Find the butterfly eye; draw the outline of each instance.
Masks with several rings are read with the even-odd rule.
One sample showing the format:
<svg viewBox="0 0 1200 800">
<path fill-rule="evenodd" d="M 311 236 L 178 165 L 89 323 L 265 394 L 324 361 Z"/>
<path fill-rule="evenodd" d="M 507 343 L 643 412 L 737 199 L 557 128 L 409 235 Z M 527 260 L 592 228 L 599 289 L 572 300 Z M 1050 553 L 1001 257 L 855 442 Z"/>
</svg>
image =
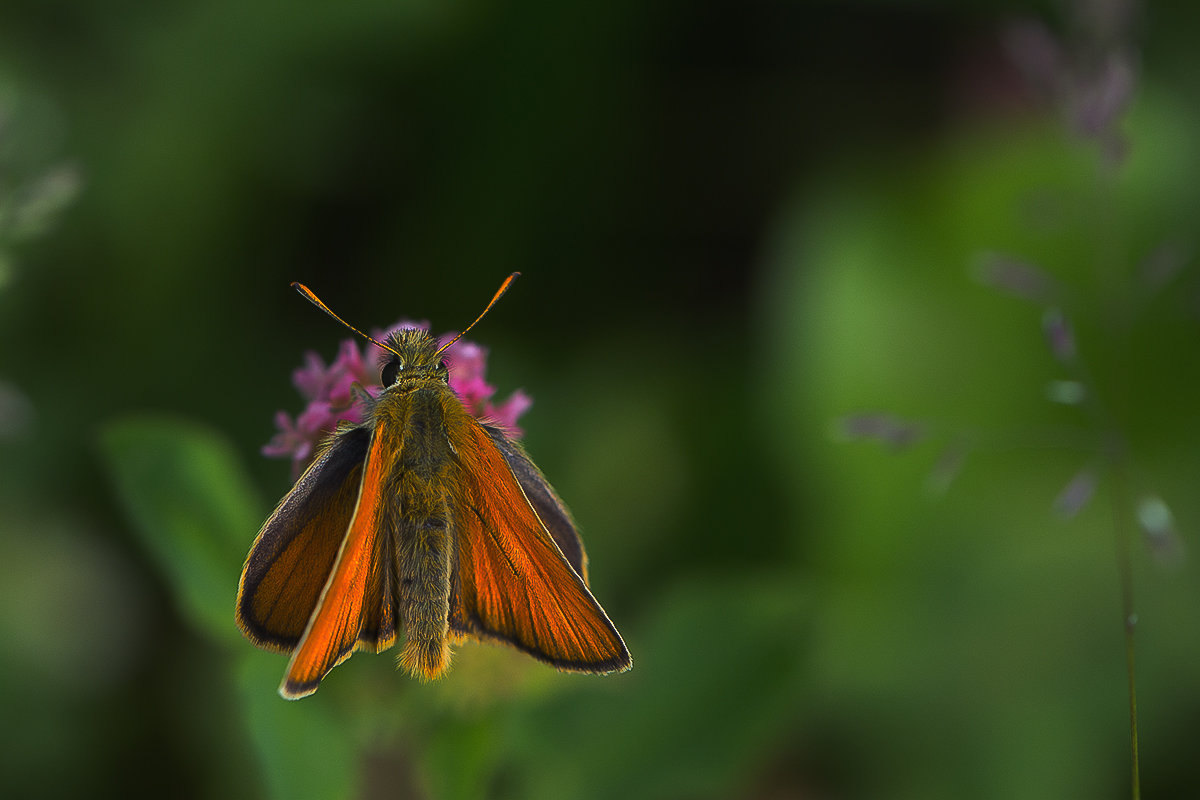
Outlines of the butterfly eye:
<svg viewBox="0 0 1200 800">
<path fill-rule="evenodd" d="M 381 379 L 383 387 L 388 387 L 395 383 L 400 367 L 400 363 L 398 359 L 392 359 L 384 366 L 381 372 Z"/>
</svg>

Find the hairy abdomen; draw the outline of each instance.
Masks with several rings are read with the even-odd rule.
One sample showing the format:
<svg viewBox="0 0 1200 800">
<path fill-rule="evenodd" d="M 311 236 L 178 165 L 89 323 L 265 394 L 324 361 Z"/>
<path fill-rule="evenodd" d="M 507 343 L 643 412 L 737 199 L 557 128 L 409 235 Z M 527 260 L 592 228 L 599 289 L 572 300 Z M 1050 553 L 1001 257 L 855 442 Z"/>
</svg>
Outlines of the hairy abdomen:
<svg viewBox="0 0 1200 800">
<path fill-rule="evenodd" d="M 451 451 L 446 439 L 441 392 L 435 389 L 418 389 L 401 398 L 401 408 L 381 410 L 381 416 L 397 411 L 396 417 L 385 422 L 395 425 L 402 438 L 390 484 L 399 501 L 399 517 L 389 521 L 395 543 L 396 601 L 406 638 L 400 657 L 400 664 L 415 676 L 429 679 L 439 677 L 449 665 L 448 615 L 454 542 L 454 522 L 447 479 L 451 473 Z"/>
</svg>

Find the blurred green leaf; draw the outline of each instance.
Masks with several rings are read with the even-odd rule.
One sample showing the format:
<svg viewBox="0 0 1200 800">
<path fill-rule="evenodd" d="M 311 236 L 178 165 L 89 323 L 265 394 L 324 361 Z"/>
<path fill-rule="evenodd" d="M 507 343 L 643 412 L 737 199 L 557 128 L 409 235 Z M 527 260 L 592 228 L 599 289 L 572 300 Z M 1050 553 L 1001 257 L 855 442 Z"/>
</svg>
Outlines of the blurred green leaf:
<svg viewBox="0 0 1200 800">
<path fill-rule="evenodd" d="M 176 592 L 181 612 L 200 630 L 219 641 L 237 642 L 242 641 L 232 618 L 242 560 L 264 515 L 234 449 L 219 433 L 201 425 L 181 419 L 139 416 L 108 423 L 100 432 L 101 451 L 119 498 L 136 532 Z"/>
<path fill-rule="evenodd" d="M 487 796 L 489 784 L 496 773 L 498 762 L 504 753 L 506 737 L 495 715 L 490 714 L 481 718 L 445 726 L 434 733 L 426 747 L 424 760 L 430 779 L 432 794 L 440 800 L 467 800 Z"/>
<path fill-rule="evenodd" d="M 782 222 L 765 301 L 772 328 L 763 335 L 767 381 L 763 419 L 789 484 L 811 487 L 790 497 L 809 524 L 795 529 L 798 547 L 821 577 L 821 633 L 812 653 L 813 688 L 848 725 L 848 762 L 873 766 L 857 775 L 864 797 L 1040 798 L 1110 796 L 1128 781 L 1128 704 L 1113 554 L 1113 482 L 1100 476 L 1094 489 L 1103 502 L 1057 501 L 1069 520 L 1051 511 L 1064 486 L 1092 463 L 1104 437 L 1120 432 L 1139 484 L 1173 486 L 1171 506 L 1196 519 L 1195 478 L 1197 361 L 1179 356 L 1195 349 L 1194 287 L 1149 296 L 1140 260 L 1177 234 L 1182 209 L 1195 216 L 1196 189 L 1178 178 L 1191 173 L 1195 122 L 1148 96 L 1130 123 L 1135 145 L 1127 168 L 1105 183 L 1091 154 L 1051 130 L 962 135 L 948 147 L 903 166 L 869 164 L 858 174 L 840 169 L 822 194 L 809 194 Z M 1147 579 L 1136 554 L 1140 729 L 1168 731 L 1179 696 L 1195 696 L 1197 639 L 1190 624 L 1199 574 L 1195 569 Z M 903 452 L 829 440 L 827 421 L 864 411 L 925 421 L 929 439 Z M 980 252 L 1013 253 L 1039 266 L 1037 275 L 1007 265 L 1006 286 L 1024 300 L 980 286 L 969 273 Z M 972 447 L 965 467 L 935 505 L 921 496 L 920 486 L 960 441 Z M 1048 403 L 1043 387 L 1066 376 L 1083 381 L 1112 419 L 1083 406 Z M 1054 304 L 1071 323 L 1071 347 L 1047 346 L 1044 312 L 1032 300 Z M 1160 734 L 1153 745 L 1155 759 L 1176 745 Z"/>
<path fill-rule="evenodd" d="M 508 764 L 521 763 L 521 773 L 530 784 L 521 796 L 595 798 L 724 797 L 738 794 L 737 787 L 753 777 L 773 754 L 770 744 L 797 714 L 807 673 L 804 664 L 810 641 L 811 616 L 808 590 L 797 573 L 757 573 L 688 580 L 666 591 L 657 605 L 657 613 L 629 643 L 635 662 L 632 672 L 602 680 L 580 679 L 577 690 L 556 695 L 529 711 L 523 725 L 513 733 L 514 753 Z"/>
<path fill-rule="evenodd" d="M 339 715 L 336 703 L 317 695 L 294 703 L 285 701 L 274 691 L 263 691 L 263 686 L 275 686 L 282 676 L 283 664 L 278 655 L 249 650 L 238 675 L 246 721 L 252 741 L 258 750 L 269 796 L 282 799 L 307 797 L 337 799 L 357 796 L 357 775 L 356 740 L 343 715 Z"/>
<path fill-rule="evenodd" d="M 285 703 L 274 690 L 285 662 L 279 655 L 259 652 L 241 639 L 233 620 L 233 609 L 243 557 L 264 514 L 232 446 L 219 433 L 193 422 L 172 418 L 138 416 L 110 423 L 101 432 L 102 452 L 118 494 L 136 532 L 176 592 L 181 611 L 198 629 L 216 640 L 236 645 L 242 658 L 237 677 L 246 727 L 259 757 L 269 795 L 278 798 L 312 797 L 333 798 L 354 796 L 356 770 L 354 738 L 329 702 L 314 698 L 301 703 Z"/>
</svg>

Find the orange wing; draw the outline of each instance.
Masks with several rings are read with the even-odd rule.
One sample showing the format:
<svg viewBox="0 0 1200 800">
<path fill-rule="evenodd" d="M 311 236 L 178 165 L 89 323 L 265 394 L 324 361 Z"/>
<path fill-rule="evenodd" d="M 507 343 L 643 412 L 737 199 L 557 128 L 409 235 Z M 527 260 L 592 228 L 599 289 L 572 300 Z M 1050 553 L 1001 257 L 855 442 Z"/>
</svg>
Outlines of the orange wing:
<svg viewBox="0 0 1200 800">
<path fill-rule="evenodd" d="M 332 568 L 328 574 L 315 609 L 292 656 L 279 691 L 284 698 L 296 699 L 313 693 L 324 676 L 358 649 L 383 650 L 395 641 L 394 609 L 392 604 L 390 538 L 380 535 L 379 519 L 381 479 L 387 466 L 388 436 L 376 426 L 363 470 L 357 502 Z"/>
<path fill-rule="evenodd" d="M 361 484 L 362 466 L 370 440 L 370 430 L 358 427 L 339 434 L 303 474 L 262 527 L 248 555 L 241 578 L 236 609 L 236 621 L 246 637 L 256 645 L 274 651 L 290 652 L 298 643 L 317 605 L 352 516 Z"/>
<path fill-rule="evenodd" d="M 450 628 L 460 635 L 477 635 L 502 641 L 563 670 L 603 673 L 628 669 L 632 662 L 620 635 L 538 517 L 505 458 L 487 431 L 464 413 L 462 419 L 453 421 L 452 437 L 458 454 L 466 503 L 459 503 L 458 568 L 451 598 Z"/>
<path fill-rule="evenodd" d="M 484 423 L 483 428 L 504 457 L 530 504 L 560 550 L 574 569 L 587 584 L 587 558 L 571 515 L 550 485 L 519 444 L 508 439 L 500 428 Z"/>
</svg>

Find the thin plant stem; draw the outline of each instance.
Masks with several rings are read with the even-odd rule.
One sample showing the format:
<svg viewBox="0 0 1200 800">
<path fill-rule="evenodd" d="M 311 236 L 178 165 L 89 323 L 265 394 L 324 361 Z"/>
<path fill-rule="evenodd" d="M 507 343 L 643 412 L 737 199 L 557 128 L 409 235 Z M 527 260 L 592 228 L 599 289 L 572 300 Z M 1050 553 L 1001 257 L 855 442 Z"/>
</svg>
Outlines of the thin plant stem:
<svg viewBox="0 0 1200 800">
<path fill-rule="evenodd" d="M 1097 223 L 1096 257 L 1101 279 L 1107 286 L 1114 303 L 1109 310 L 1116 338 L 1113 353 L 1118 379 L 1113 385 L 1110 407 L 1099 401 L 1097 384 L 1091 380 L 1083 363 L 1078 364 L 1087 385 L 1094 389 L 1089 394 L 1093 410 L 1103 429 L 1108 430 L 1111 478 L 1110 498 L 1112 506 L 1126 658 L 1130 721 L 1130 764 L 1131 798 L 1140 800 L 1140 777 L 1135 659 L 1136 651 L 1135 633 L 1137 621 L 1134 600 L 1132 526 L 1129 514 L 1131 499 L 1127 470 L 1128 452 L 1119 421 L 1128 418 L 1129 352 L 1133 313 L 1129 298 L 1136 296 L 1129 284 L 1129 276 L 1124 266 L 1120 219 L 1115 197 L 1115 164 L 1101 165 L 1096 169 L 1093 215 Z"/>
<path fill-rule="evenodd" d="M 1140 800 L 1140 783 L 1137 700 L 1135 658 L 1135 634 L 1137 619 L 1134 603 L 1134 594 L 1132 560 L 1132 538 L 1130 528 L 1128 487 L 1122 454 L 1119 450 L 1113 460 L 1111 472 L 1112 477 L 1111 498 L 1115 531 L 1117 563 L 1119 576 L 1128 684 L 1130 723 L 1130 745 L 1131 795 L 1134 800 Z"/>
</svg>

